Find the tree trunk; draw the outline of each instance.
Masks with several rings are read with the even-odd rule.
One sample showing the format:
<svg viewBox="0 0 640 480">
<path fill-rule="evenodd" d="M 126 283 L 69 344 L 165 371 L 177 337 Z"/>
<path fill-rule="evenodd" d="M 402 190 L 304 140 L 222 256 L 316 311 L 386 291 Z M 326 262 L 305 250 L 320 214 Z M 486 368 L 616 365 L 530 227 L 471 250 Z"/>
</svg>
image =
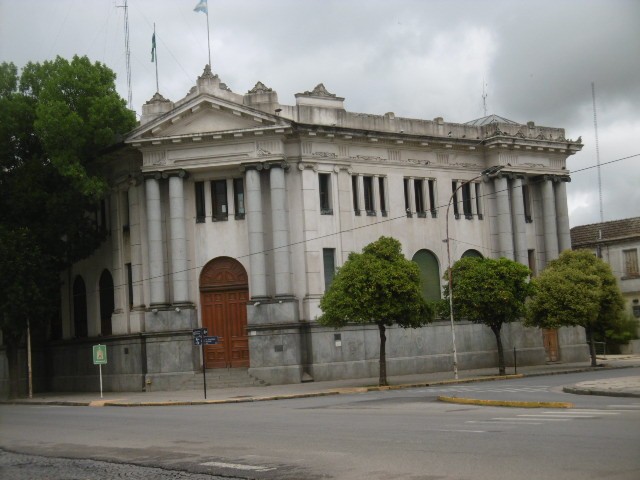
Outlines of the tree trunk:
<svg viewBox="0 0 640 480">
<path fill-rule="evenodd" d="M 586 336 L 589 347 L 590 354 L 591 360 L 591 366 L 593 367 L 597 367 L 597 363 L 595 345 L 593 337 L 593 335 L 591 327 L 590 326 L 588 327 L 583 327 L 585 328 Z"/>
<path fill-rule="evenodd" d="M 380 335 L 380 344 L 379 367 L 379 386 L 388 386 L 386 368 L 386 342 L 385 325 L 381 323 L 378 324 Z"/>
<path fill-rule="evenodd" d="M 498 361 L 499 375 L 506 375 L 505 361 L 504 356 L 504 352 L 502 343 L 501 338 L 501 325 L 496 327 L 492 326 L 491 328 L 495 336 L 497 344 L 498 354 Z"/>
</svg>

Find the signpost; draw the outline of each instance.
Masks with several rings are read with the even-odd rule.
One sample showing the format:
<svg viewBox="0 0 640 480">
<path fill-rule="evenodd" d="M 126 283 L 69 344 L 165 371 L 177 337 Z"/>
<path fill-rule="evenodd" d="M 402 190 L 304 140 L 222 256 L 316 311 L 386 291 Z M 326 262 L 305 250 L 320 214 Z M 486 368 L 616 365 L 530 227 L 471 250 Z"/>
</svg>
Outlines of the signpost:
<svg viewBox="0 0 640 480">
<path fill-rule="evenodd" d="M 203 378 L 204 398 L 207 399 L 206 386 L 206 358 L 204 350 L 204 344 L 203 339 L 207 338 L 208 332 L 208 328 L 199 328 L 197 329 L 193 329 L 192 333 L 193 335 L 193 346 L 201 346 L 201 351 L 203 366 Z"/>
<path fill-rule="evenodd" d="M 99 366 L 100 390 L 100 395 L 103 399 L 103 390 L 102 373 L 101 368 L 103 364 L 107 365 L 107 350 L 106 345 L 99 345 L 93 345 L 93 364 Z"/>
</svg>

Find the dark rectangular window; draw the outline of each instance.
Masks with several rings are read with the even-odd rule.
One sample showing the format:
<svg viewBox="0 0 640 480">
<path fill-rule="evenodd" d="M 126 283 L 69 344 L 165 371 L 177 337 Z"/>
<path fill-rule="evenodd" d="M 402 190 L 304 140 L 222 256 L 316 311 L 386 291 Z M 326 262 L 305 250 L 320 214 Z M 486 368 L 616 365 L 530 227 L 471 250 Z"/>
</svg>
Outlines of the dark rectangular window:
<svg viewBox="0 0 640 480">
<path fill-rule="evenodd" d="M 414 179 L 414 189 L 415 207 L 417 214 L 417 216 L 422 218 L 426 217 L 426 212 L 425 207 L 423 190 L 424 182 L 422 179 Z"/>
<path fill-rule="evenodd" d="M 129 232 L 130 226 L 130 219 L 129 198 L 129 194 L 130 194 L 129 190 L 125 190 L 120 198 L 122 202 L 121 208 L 122 212 L 122 226 L 123 232 Z"/>
<path fill-rule="evenodd" d="M 474 183 L 475 192 L 476 210 L 478 219 L 481 220 L 483 219 L 482 203 L 481 196 L 481 187 L 479 183 Z"/>
<path fill-rule="evenodd" d="M 320 205 L 321 215 L 332 215 L 333 213 L 331 199 L 331 175 L 327 173 L 319 173 L 318 175 L 319 187 Z"/>
<path fill-rule="evenodd" d="M 532 218 L 530 198 L 530 194 L 529 185 L 522 184 L 522 191 L 524 207 L 525 223 L 532 223 Z"/>
<path fill-rule="evenodd" d="M 215 180 L 211 182 L 212 210 L 212 221 L 223 221 L 228 219 L 227 185 L 226 180 Z"/>
<path fill-rule="evenodd" d="M 410 181 L 408 178 L 404 178 L 404 189 L 405 211 L 408 218 L 412 217 L 411 211 L 410 198 Z"/>
<path fill-rule="evenodd" d="M 367 216 L 375 216 L 376 214 L 374 203 L 373 181 L 373 177 L 369 176 L 364 176 L 363 179 L 364 201 L 365 205 L 364 205 Z"/>
<path fill-rule="evenodd" d="M 355 215 L 360 215 L 359 203 L 358 198 L 359 194 L 358 183 L 358 176 L 356 175 L 351 176 L 352 182 L 353 205 Z"/>
<path fill-rule="evenodd" d="M 466 219 L 471 219 L 473 218 L 471 198 L 471 183 L 467 183 L 463 185 L 462 189 L 463 212 Z"/>
<path fill-rule="evenodd" d="M 196 223 L 201 223 L 205 222 L 206 217 L 205 206 L 205 199 L 204 182 L 195 182 L 195 191 L 196 213 Z"/>
<path fill-rule="evenodd" d="M 326 291 L 328 290 L 334 278 L 335 274 L 335 249 L 328 248 L 324 248 L 323 251 L 324 276 L 325 290 Z"/>
<path fill-rule="evenodd" d="M 386 196 L 385 183 L 385 179 L 384 177 L 380 177 L 378 178 L 379 186 L 379 197 L 381 214 L 383 217 L 387 217 Z"/>
<path fill-rule="evenodd" d="M 128 303 L 130 308 L 132 307 L 134 302 L 133 297 L 133 285 L 132 268 L 132 264 L 127 262 L 126 267 L 127 280 L 128 296 Z"/>
<path fill-rule="evenodd" d="M 245 201 L 243 179 L 241 178 L 234 178 L 233 181 L 234 197 L 234 201 L 235 219 L 245 219 Z"/>
<path fill-rule="evenodd" d="M 431 215 L 434 218 L 438 217 L 437 216 L 436 194 L 435 187 L 435 180 L 433 179 L 428 180 L 429 198 L 429 203 Z"/>
<path fill-rule="evenodd" d="M 460 218 L 458 202 L 457 182 L 456 181 L 452 181 L 452 187 L 453 199 L 452 199 L 454 211 L 454 216 L 455 220 Z"/>
</svg>

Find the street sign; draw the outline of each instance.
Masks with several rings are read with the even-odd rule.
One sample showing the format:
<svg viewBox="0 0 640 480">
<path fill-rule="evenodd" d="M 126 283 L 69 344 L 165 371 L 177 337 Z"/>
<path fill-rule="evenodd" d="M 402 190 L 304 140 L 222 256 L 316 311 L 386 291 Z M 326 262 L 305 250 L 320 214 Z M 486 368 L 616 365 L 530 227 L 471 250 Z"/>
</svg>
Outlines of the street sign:
<svg viewBox="0 0 640 480">
<path fill-rule="evenodd" d="M 203 336 L 203 341 L 204 345 L 213 345 L 218 344 L 218 337 L 216 336 L 205 336 L 204 338 Z"/>
<path fill-rule="evenodd" d="M 192 333 L 193 337 L 193 345 L 195 346 L 199 346 L 203 344 L 202 338 L 207 336 L 208 332 L 208 328 L 199 328 L 197 329 L 193 329 Z"/>
<path fill-rule="evenodd" d="M 106 345 L 93 345 L 93 364 L 100 365 L 107 364 L 107 352 Z"/>
</svg>

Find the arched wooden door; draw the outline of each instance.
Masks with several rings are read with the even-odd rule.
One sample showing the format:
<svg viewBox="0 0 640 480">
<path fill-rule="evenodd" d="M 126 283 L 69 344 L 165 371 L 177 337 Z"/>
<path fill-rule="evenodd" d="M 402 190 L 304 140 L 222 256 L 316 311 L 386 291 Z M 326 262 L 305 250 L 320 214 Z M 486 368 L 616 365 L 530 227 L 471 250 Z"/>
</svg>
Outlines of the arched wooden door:
<svg viewBox="0 0 640 480">
<path fill-rule="evenodd" d="M 243 367 L 249 367 L 249 352 L 247 330 L 246 304 L 249 298 L 247 274 L 243 266 L 237 261 L 228 257 L 219 257 L 205 264 L 200 276 L 200 299 L 203 327 L 207 328 L 209 336 L 219 336 L 219 344 L 205 347 L 206 364 L 208 368 Z"/>
</svg>

